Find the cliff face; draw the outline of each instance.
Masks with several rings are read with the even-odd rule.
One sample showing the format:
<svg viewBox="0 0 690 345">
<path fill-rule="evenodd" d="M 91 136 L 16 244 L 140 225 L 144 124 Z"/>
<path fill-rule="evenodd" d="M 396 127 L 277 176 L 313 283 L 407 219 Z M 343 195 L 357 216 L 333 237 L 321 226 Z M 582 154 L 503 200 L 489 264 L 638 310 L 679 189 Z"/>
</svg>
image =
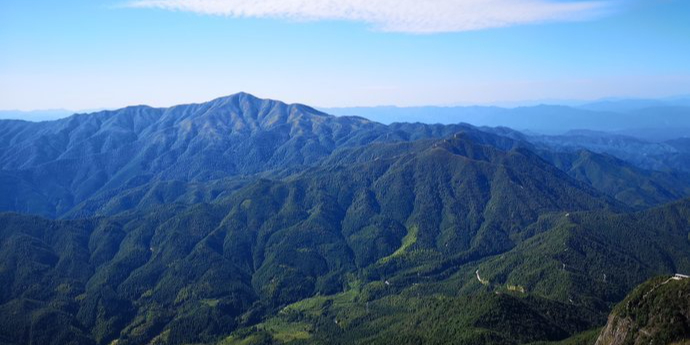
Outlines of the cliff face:
<svg viewBox="0 0 690 345">
<path fill-rule="evenodd" d="M 678 276 L 674 277 L 661 277 L 653 279 L 641 285 L 616 307 L 610 316 L 607 324 L 597 340 L 596 345 L 681 344 L 690 344 L 690 279 Z"/>
<path fill-rule="evenodd" d="M 622 344 L 626 344 L 625 340 L 631 332 L 631 328 L 632 320 L 628 318 L 620 318 L 619 316 L 611 314 L 608 319 L 607 325 L 602 331 L 602 332 L 597 340 L 596 345 L 605 345 Z"/>
</svg>

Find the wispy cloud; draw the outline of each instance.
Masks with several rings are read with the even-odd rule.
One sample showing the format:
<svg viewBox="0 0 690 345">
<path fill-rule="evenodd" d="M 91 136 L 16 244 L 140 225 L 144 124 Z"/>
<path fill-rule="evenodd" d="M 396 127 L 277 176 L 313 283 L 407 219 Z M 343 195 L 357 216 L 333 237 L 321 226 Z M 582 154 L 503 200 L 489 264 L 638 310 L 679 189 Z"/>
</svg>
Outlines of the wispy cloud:
<svg viewBox="0 0 690 345">
<path fill-rule="evenodd" d="M 424 33 L 457 32 L 543 22 L 580 20 L 589 19 L 605 12 L 609 7 L 611 0 L 585 1 L 541 0 L 132 0 L 124 6 L 136 8 L 156 8 L 169 10 L 186 11 L 210 15 L 219 15 L 240 18 L 279 18 L 293 20 L 342 20 L 364 22 L 373 25 L 375 29 L 389 32 Z"/>
</svg>

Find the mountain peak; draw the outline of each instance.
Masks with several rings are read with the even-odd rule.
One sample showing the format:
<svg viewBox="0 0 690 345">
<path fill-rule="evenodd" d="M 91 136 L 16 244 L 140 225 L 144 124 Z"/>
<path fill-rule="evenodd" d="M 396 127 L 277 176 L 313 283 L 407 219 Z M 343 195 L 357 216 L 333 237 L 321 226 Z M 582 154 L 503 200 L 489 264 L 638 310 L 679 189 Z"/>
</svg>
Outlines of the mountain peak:
<svg viewBox="0 0 690 345">
<path fill-rule="evenodd" d="M 205 103 L 211 103 L 220 101 L 227 102 L 237 102 L 241 103 L 245 102 L 250 103 L 261 103 L 266 102 L 284 104 L 288 105 L 287 103 L 277 100 L 265 98 L 261 98 L 254 95 L 250 93 L 242 92 L 244 91 L 232 94 L 214 99 L 208 102 L 202 102 Z"/>
<path fill-rule="evenodd" d="M 265 101 L 269 101 L 269 99 L 263 99 L 256 96 L 252 94 L 242 91 L 240 92 L 221 97 L 221 99 L 241 99 L 254 100 Z"/>
<path fill-rule="evenodd" d="M 246 92 L 239 92 L 230 95 L 217 98 L 208 102 L 202 103 L 200 104 L 203 105 L 210 104 L 216 106 L 220 106 L 233 105 L 242 109 L 256 108 L 273 107 L 277 107 L 286 109 L 289 108 L 295 108 L 301 112 L 304 112 L 313 115 L 323 116 L 328 115 L 312 107 L 299 103 L 288 103 L 278 100 L 267 98 L 261 98 Z"/>
</svg>

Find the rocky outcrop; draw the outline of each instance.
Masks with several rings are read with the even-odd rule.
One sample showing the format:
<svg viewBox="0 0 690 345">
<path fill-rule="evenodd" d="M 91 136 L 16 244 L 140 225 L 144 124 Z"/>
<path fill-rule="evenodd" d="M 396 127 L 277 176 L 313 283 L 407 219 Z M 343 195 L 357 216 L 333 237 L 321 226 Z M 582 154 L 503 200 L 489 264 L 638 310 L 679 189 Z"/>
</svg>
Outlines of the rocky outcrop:
<svg viewBox="0 0 690 345">
<path fill-rule="evenodd" d="M 690 279 L 684 276 L 678 275 L 673 277 L 664 277 L 656 278 L 640 286 L 615 308 L 602 332 L 597 340 L 596 345 L 690 344 Z"/>
</svg>

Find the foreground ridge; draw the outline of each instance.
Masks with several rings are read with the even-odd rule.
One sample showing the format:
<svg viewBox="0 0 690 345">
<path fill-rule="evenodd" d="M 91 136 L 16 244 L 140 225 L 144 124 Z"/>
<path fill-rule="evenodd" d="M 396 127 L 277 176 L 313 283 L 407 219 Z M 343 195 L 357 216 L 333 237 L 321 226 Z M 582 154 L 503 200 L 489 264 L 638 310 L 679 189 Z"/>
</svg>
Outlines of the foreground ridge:
<svg viewBox="0 0 690 345">
<path fill-rule="evenodd" d="M 683 344 L 690 343 L 690 290 L 690 276 L 679 274 L 674 275 L 676 276 L 655 278 L 635 289 L 614 311 L 611 315 L 606 326 L 597 340 L 596 345 L 651 344 Z"/>
</svg>

